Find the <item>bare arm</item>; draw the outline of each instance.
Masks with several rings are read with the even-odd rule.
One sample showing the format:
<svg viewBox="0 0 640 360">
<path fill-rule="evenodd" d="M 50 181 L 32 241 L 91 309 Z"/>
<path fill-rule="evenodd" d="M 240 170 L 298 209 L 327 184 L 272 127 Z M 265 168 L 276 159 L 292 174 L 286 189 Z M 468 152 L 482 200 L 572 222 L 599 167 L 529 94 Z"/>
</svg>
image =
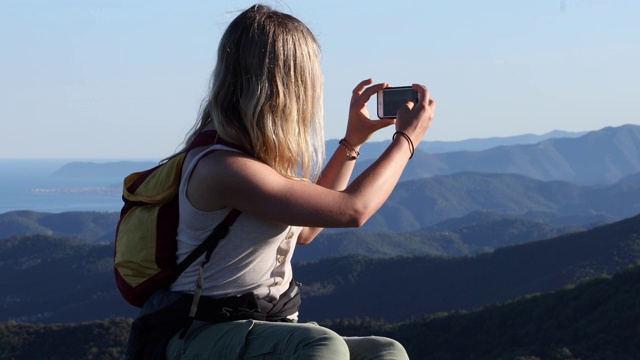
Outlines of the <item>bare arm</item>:
<svg viewBox="0 0 640 360">
<path fill-rule="evenodd" d="M 375 93 L 389 86 L 384 83 L 368 87 L 373 82 L 371 78 L 359 83 L 353 90 L 350 104 L 347 130 L 344 138 L 347 142 L 348 146 L 352 146 L 356 151 L 369 139 L 374 132 L 380 129 L 394 124 L 396 119 L 371 120 L 367 111 L 366 104 Z M 353 171 L 355 164 L 355 160 L 348 158 L 347 153 L 343 147 L 339 146 L 334 152 L 322 172 L 316 184 L 326 188 L 341 191 L 345 189 Z M 298 243 L 306 244 L 312 241 L 315 237 L 323 228 L 321 227 L 304 227 L 298 238 Z"/>
<path fill-rule="evenodd" d="M 373 215 L 390 195 L 407 163 L 410 155 L 408 141 L 399 135 L 378 159 L 349 185 L 346 186 L 354 164 L 345 164 L 343 159 L 330 160 L 318 185 L 284 177 L 265 164 L 243 155 L 229 152 L 217 152 L 203 158 L 196 167 L 190 180 L 188 195 L 194 206 L 204 211 L 211 211 L 227 206 L 232 207 L 269 221 L 312 228 L 335 227 L 359 227 Z M 416 104 L 409 102 L 400 109 L 396 123 L 396 130 L 405 132 L 417 146 L 430 125 L 435 109 L 435 103 L 431 100 L 425 86 L 413 85 L 421 96 Z"/>
</svg>

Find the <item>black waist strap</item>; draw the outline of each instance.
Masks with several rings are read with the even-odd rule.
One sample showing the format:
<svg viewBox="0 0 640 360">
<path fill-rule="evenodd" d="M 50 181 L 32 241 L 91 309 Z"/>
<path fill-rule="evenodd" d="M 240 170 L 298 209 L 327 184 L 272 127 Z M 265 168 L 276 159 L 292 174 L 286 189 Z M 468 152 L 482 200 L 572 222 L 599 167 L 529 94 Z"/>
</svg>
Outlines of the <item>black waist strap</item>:
<svg viewBox="0 0 640 360">
<path fill-rule="evenodd" d="M 192 319 L 214 323 L 248 319 L 277 322 L 293 322 L 288 317 L 298 312 L 301 302 L 299 284 L 293 281 L 290 286 L 279 298 L 274 304 L 257 298 L 252 292 L 237 296 L 232 296 L 220 298 L 201 297 L 195 317 Z M 189 314 L 193 298 L 193 294 L 184 294 L 170 305 L 153 313 L 139 317 L 132 324 L 130 336 L 136 336 L 135 347 L 136 359 L 164 359 L 166 347 L 171 338 L 181 331 L 189 326 Z"/>
</svg>

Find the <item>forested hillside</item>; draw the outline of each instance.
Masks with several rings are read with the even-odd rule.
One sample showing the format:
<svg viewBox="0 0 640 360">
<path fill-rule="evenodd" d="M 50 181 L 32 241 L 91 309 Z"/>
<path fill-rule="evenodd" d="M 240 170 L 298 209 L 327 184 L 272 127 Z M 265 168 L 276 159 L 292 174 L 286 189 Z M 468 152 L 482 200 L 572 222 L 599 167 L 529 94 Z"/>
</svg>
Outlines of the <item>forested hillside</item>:
<svg viewBox="0 0 640 360">
<path fill-rule="evenodd" d="M 595 225 L 557 226 L 512 215 L 505 215 L 480 211 L 476 211 L 459 218 L 453 218 L 422 230 L 407 232 L 364 232 L 359 229 L 344 231 L 324 231 L 308 246 L 297 246 L 293 261 L 307 261 L 349 255 L 361 255 L 371 257 L 416 256 L 423 255 L 446 256 L 465 256 L 492 251 L 500 247 L 526 243 L 532 241 L 555 237 L 562 234 L 586 230 Z"/>
<path fill-rule="evenodd" d="M 406 347 L 411 359 L 446 360 L 454 359 L 503 360 L 633 360 L 640 358 L 640 279 L 640 266 L 634 266 L 612 277 L 602 277 L 547 294 L 534 294 L 500 304 L 494 304 L 473 312 L 454 311 L 446 313 L 430 314 L 418 319 L 400 323 L 390 323 L 367 318 L 349 318 L 322 323 L 345 336 L 372 335 L 387 336 L 398 340 Z M 53 325 L 10 323 L 0 323 L 0 359 L 62 359 L 66 360 L 95 359 L 122 359 L 130 320 L 121 318 L 77 324 L 57 324 Z"/>
<path fill-rule="evenodd" d="M 0 359 L 12 359 L 83 360 L 120 360 L 124 358 L 125 346 L 131 320 L 123 318 L 104 320 L 72 324 L 58 324 L 48 325 L 10 322 L 0 323 Z"/>
<path fill-rule="evenodd" d="M 0 214 L 0 240 L 9 237 L 19 235 L 33 235 L 37 234 L 61 237 L 75 237 L 86 240 L 90 242 L 113 242 L 115 235 L 115 228 L 119 215 L 117 212 L 75 212 L 49 213 L 29 211 L 16 211 Z"/>
<path fill-rule="evenodd" d="M 347 257 L 296 266 L 296 278 L 306 285 L 303 289 L 304 303 L 301 315 L 304 319 L 321 320 L 349 317 L 370 317 L 394 322 L 408 319 L 414 316 L 457 309 L 470 310 L 493 303 L 502 302 L 527 294 L 547 292 L 594 277 L 613 274 L 640 261 L 640 215 L 635 217 L 589 230 L 521 245 L 500 248 L 493 252 L 473 257 L 453 258 L 405 257 L 372 259 L 363 257 Z M 325 304 L 338 304 L 328 308 Z"/>
<path fill-rule="evenodd" d="M 303 301 L 301 319 L 324 320 L 348 317 L 367 317 L 395 322 L 426 314 L 457 309 L 473 309 L 532 293 L 552 291 L 588 278 L 613 274 L 640 260 L 640 215 L 626 220 L 581 232 L 529 243 L 501 248 L 493 252 L 472 257 L 452 258 L 424 256 L 381 258 L 350 256 L 294 265 L 295 278 L 303 283 Z M 138 311 L 124 302 L 116 290 L 112 268 L 113 248 L 111 244 L 92 245 L 80 240 L 35 235 L 9 238 L 0 242 L 0 321 L 13 320 L 33 322 L 78 322 L 122 316 L 134 316 Z"/>
<path fill-rule="evenodd" d="M 451 359 L 506 360 L 638 360 L 640 356 L 640 266 L 634 266 L 612 277 L 603 277 L 547 294 L 533 294 L 499 305 L 490 305 L 479 311 L 467 312 L 452 312 L 429 315 L 421 319 L 397 324 L 393 324 L 367 319 L 348 319 L 324 323 L 341 334 L 352 336 L 374 334 L 388 336 L 398 340 L 406 347 L 411 359 L 447 360 Z"/>
<path fill-rule="evenodd" d="M 607 128 L 573 138 L 551 138 L 534 144 L 501 146 L 474 152 L 418 153 L 389 199 L 362 229 L 326 230 L 311 245 L 298 247 L 294 259 L 294 276 L 302 285 L 301 321 L 320 321 L 344 334 L 380 334 L 400 339 L 414 359 L 481 359 L 537 360 L 640 359 L 639 297 L 640 293 L 640 126 L 628 125 L 616 128 Z M 116 290 L 113 272 L 113 241 L 118 212 L 82 212 L 47 213 L 28 211 L 0 213 L 0 322 L 0 358 L 120 359 L 130 320 L 139 310 L 127 304 Z M 63 168 L 65 176 L 89 176 L 83 163 Z M 113 171 L 108 164 L 94 171 Z"/>
<path fill-rule="evenodd" d="M 0 242 L 0 321 L 11 320 L 26 322 L 79 322 L 121 316 L 134 316 L 137 310 L 126 303 L 117 292 L 113 272 L 113 244 L 94 245 L 81 240 L 70 238 L 59 238 L 42 235 L 30 235 L 6 239 Z"/>
</svg>

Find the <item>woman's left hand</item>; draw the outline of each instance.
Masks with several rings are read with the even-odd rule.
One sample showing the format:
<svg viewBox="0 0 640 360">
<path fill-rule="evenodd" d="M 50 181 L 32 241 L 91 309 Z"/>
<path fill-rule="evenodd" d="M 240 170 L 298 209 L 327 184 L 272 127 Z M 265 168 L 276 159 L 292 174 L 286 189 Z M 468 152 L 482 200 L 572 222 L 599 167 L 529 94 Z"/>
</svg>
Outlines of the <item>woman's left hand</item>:
<svg viewBox="0 0 640 360">
<path fill-rule="evenodd" d="M 348 143 L 357 148 L 358 148 L 370 138 L 373 133 L 383 128 L 394 124 L 396 119 L 389 119 L 371 120 L 366 106 L 371 97 L 379 91 L 389 86 L 388 84 L 382 83 L 371 86 L 374 80 L 368 79 L 359 83 L 353 90 L 351 99 L 347 129 L 345 137 Z"/>
</svg>

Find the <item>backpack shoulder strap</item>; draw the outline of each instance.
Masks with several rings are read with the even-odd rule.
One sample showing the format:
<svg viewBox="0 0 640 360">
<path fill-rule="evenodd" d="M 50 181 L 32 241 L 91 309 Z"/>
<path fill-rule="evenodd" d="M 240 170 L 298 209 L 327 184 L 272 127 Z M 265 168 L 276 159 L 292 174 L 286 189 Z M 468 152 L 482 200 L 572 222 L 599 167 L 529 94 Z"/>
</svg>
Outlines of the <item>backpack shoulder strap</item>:
<svg viewBox="0 0 640 360">
<path fill-rule="evenodd" d="M 234 149 L 243 153 L 250 155 L 249 151 L 237 144 L 227 141 L 220 137 L 216 130 L 204 130 L 195 137 L 193 141 L 189 144 L 185 150 L 188 151 L 198 147 L 214 145 L 222 145 L 228 148 Z"/>
<path fill-rule="evenodd" d="M 209 236 L 199 245 L 182 261 L 177 266 L 178 273 L 182 273 L 201 256 L 205 253 L 210 254 L 216 248 L 219 241 L 227 235 L 231 226 L 241 214 L 241 210 L 232 209 L 225 218 L 217 225 Z M 245 150 L 234 144 L 225 141 L 218 136 L 216 131 L 208 130 L 199 134 L 189 146 L 187 151 L 201 146 L 210 145 L 210 147 L 194 158 L 188 166 L 187 173 L 190 173 L 200 159 L 209 154 L 218 150 L 228 149 L 248 154 Z"/>
<path fill-rule="evenodd" d="M 218 242 L 228 234 L 230 226 L 235 222 L 242 212 L 236 209 L 232 209 L 227 215 L 214 229 L 211 234 L 182 261 L 176 266 L 179 273 L 183 272 L 201 256 L 206 252 L 212 252 L 217 246 Z"/>
</svg>

